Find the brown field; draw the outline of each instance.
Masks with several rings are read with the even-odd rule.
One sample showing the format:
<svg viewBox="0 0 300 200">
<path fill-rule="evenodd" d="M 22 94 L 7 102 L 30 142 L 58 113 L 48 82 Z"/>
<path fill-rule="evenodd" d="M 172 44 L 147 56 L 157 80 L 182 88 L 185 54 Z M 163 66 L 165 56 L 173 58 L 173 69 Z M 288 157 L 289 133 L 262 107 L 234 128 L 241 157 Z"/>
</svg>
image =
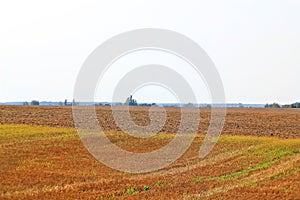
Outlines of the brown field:
<svg viewBox="0 0 300 200">
<path fill-rule="evenodd" d="M 182 157 L 167 168 L 150 173 L 138 174 L 123 173 L 112 169 L 98 162 L 83 146 L 77 134 L 72 121 L 72 111 L 70 107 L 44 107 L 0 106 L 0 199 L 300 199 L 300 109 L 228 109 L 226 122 L 222 136 L 213 150 L 205 159 L 198 159 L 199 150 L 209 123 L 210 109 L 201 109 L 201 121 L 199 132 L 191 146 Z M 139 139 L 130 137 L 119 130 L 113 122 L 109 107 L 98 107 L 97 112 L 100 122 L 104 122 L 106 133 L 110 140 L 123 149 L 134 152 L 143 152 L 158 149 L 172 140 L 178 124 L 180 115 L 178 108 L 167 108 L 168 120 L 161 133 L 148 139 Z M 147 117 L 147 108 L 132 108 L 132 116 L 138 125 L 150 123 Z"/>
<path fill-rule="evenodd" d="M 234 135 L 259 136 L 270 136 L 284 138 L 300 138 L 300 109 L 276 109 L 232 108 L 228 108 L 227 113 L 226 122 L 222 134 Z M 0 106 L 0 124 L 16 124 L 39 125 L 57 127 L 74 127 L 72 112 L 72 107 L 45 107 L 23 106 Z M 97 112 L 98 118 L 105 130 L 120 131 L 120 129 L 115 125 L 109 105 L 104 107 L 97 107 Z M 176 133 L 180 118 L 180 108 L 167 108 L 167 122 L 161 132 L 170 133 Z M 131 107 L 131 114 L 135 122 L 140 125 L 146 125 L 149 123 L 148 114 L 148 107 Z M 210 109 L 204 108 L 200 110 L 201 122 L 199 126 L 199 133 L 205 134 L 208 128 L 210 117 Z M 119 110 L 123 110 L 122 106 Z"/>
</svg>

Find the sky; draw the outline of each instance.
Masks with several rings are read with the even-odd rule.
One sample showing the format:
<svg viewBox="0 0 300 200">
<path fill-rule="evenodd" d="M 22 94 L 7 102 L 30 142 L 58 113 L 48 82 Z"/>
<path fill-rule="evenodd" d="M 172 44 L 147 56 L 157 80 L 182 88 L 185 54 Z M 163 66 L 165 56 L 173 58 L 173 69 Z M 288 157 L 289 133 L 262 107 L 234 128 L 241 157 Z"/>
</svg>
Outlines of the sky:
<svg viewBox="0 0 300 200">
<path fill-rule="evenodd" d="M 143 28 L 158 28 L 172 30 L 185 35 L 200 45 L 213 61 L 223 82 L 227 102 L 234 103 L 265 103 L 278 102 L 283 104 L 300 101 L 300 22 L 300 1 L 296 0 L 212 0 L 208 1 L 194 0 L 181 1 L 171 0 L 147 0 L 73 1 L 17 1 L 0 1 L 0 102 L 41 100 L 50 101 L 62 101 L 73 98 L 74 85 L 82 64 L 94 49 L 108 39 L 123 32 Z M 135 95 L 138 101 L 172 102 L 175 98 L 162 88 L 150 87 L 138 90 Z M 96 100 L 103 101 L 109 100 L 114 86 L 112 77 L 118 78 L 117 70 L 111 70 L 106 83 L 103 83 L 104 93 L 96 96 Z M 154 59 L 158 62 L 163 61 L 159 58 L 166 55 L 148 52 L 132 56 L 130 63 L 127 59 L 120 62 L 119 66 L 134 62 L 135 64 L 148 60 Z M 201 102 L 209 101 L 209 94 L 201 82 L 197 94 Z M 198 81 L 193 79 L 191 74 L 186 74 L 187 79 L 191 80 L 195 88 Z M 176 58 L 172 58 L 169 64 L 174 65 L 180 65 L 180 61 L 176 62 Z M 118 69 L 117 63 L 114 69 Z"/>
</svg>

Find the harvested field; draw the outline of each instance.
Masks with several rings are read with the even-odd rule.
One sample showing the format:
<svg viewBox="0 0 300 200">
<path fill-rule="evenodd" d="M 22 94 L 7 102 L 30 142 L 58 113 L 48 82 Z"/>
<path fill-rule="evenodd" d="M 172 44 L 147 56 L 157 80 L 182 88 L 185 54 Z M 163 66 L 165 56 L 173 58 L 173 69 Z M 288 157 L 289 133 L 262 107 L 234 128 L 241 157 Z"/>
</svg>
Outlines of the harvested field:
<svg viewBox="0 0 300 200">
<path fill-rule="evenodd" d="M 63 128 L 40 126 L 18 125 L 0 125 L 0 199 L 7 199 L 254 199 L 297 199 L 300 195 L 299 189 L 300 183 L 300 139 L 284 139 L 260 137 L 235 136 L 223 135 L 209 156 L 202 160 L 198 158 L 198 151 L 204 135 L 198 135 L 189 149 L 180 159 L 165 169 L 145 174 L 137 174 L 123 173 L 109 168 L 94 159 L 83 146 L 74 128 Z M 133 140 L 119 132 L 109 132 L 109 137 L 119 146 L 130 151 L 138 152 L 147 149 L 158 148 L 167 143 L 172 138 L 172 134 L 159 134 L 145 141 L 141 139 Z"/>
<path fill-rule="evenodd" d="M 198 154 L 210 120 L 210 109 L 201 109 L 201 122 L 199 132 L 190 147 L 182 157 L 166 168 L 149 173 L 139 174 L 123 173 L 105 166 L 94 158 L 83 145 L 74 127 L 71 107 L 0 106 L 0 199 L 299 199 L 300 175 L 300 109 L 228 109 L 226 123 L 221 137 L 211 153 L 203 159 L 199 159 Z M 180 110 L 176 108 L 167 108 L 167 122 L 161 133 L 147 139 L 135 138 L 119 131 L 113 120 L 110 107 L 97 107 L 98 120 L 103 123 L 108 138 L 115 144 L 121 148 L 132 152 L 148 152 L 162 147 L 171 141 L 177 129 L 180 117 Z M 149 124 L 148 108 L 132 107 L 131 116 L 137 124 L 145 125 Z M 125 110 L 120 106 L 120 111 Z"/>
<path fill-rule="evenodd" d="M 268 136 L 284 138 L 300 138 L 300 109 L 279 109 L 229 108 L 227 111 L 227 116 L 225 125 L 222 134 L 234 135 L 259 136 Z M 0 106 L 0 124 L 16 124 L 39 125 L 59 127 L 74 127 L 71 107 L 43 107 L 21 106 Z M 102 107 L 97 107 L 97 114 L 99 120 L 103 126 L 104 130 L 117 131 L 121 131 L 114 122 L 110 106 L 104 106 Z M 180 120 L 180 108 L 166 108 L 167 114 L 167 121 L 161 132 L 170 133 L 174 133 L 177 131 Z M 132 117 L 137 124 L 142 125 L 147 125 L 149 122 L 148 111 L 149 107 L 131 107 L 131 113 Z M 210 117 L 210 109 L 204 108 L 200 110 L 201 122 L 199 126 L 199 133 L 205 134 L 208 128 Z M 124 110 L 124 108 L 120 107 L 120 111 Z"/>
</svg>

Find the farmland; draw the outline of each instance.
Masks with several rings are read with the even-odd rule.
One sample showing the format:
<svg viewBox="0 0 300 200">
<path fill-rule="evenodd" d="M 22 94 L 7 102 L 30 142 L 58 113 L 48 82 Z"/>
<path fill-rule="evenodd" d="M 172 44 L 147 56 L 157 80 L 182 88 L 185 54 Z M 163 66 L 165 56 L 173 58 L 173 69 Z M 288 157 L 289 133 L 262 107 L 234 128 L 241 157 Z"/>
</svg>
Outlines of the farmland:
<svg viewBox="0 0 300 200">
<path fill-rule="evenodd" d="M 300 117 L 300 109 L 275 109 L 233 108 L 227 110 L 226 122 L 222 134 L 235 135 L 278 137 L 283 138 L 300 138 L 300 125 L 299 121 Z M 19 106 L 0 106 L 0 124 L 16 124 L 39 125 L 55 127 L 74 127 L 71 107 L 49 107 Z M 99 121 L 104 130 L 121 131 L 114 122 L 110 107 L 109 106 L 99 107 L 96 110 Z M 180 108 L 169 107 L 171 108 L 166 108 L 167 114 L 167 121 L 161 132 L 174 133 L 177 131 L 180 120 Z M 133 119 L 138 125 L 148 125 L 149 121 L 148 116 L 148 107 L 132 107 L 130 111 Z M 200 110 L 200 117 L 199 134 L 205 134 L 208 128 L 210 120 L 210 109 L 204 108 Z M 125 108 L 120 107 L 120 111 Z"/>
<path fill-rule="evenodd" d="M 80 140 L 72 121 L 72 111 L 70 107 L 50 107 L 0 106 L 0 199 L 230 199 L 299 199 L 300 173 L 300 109 L 228 109 L 226 121 L 222 135 L 212 152 L 202 160 L 198 158 L 199 150 L 209 123 L 210 109 L 201 109 L 201 123 L 199 127 L 199 133 L 186 153 L 178 160 L 166 168 L 154 172 L 141 174 L 133 174 L 116 171 L 98 162 L 85 148 Z M 134 152 L 143 152 L 157 149 L 169 143 L 173 138 L 180 119 L 180 113 L 178 108 L 167 108 L 168 120 L 160 133 L 148 139 L 134 138 L 122 133 L 113 122 L 110 107 L 97 107 L 97 113 L 99 120 L 103 125 L 109 139 L 121 148 Z M 132 116 L 137 124 L 149 124 L 147 108 L 136 107 L 132 109 Z"/>
</svg>

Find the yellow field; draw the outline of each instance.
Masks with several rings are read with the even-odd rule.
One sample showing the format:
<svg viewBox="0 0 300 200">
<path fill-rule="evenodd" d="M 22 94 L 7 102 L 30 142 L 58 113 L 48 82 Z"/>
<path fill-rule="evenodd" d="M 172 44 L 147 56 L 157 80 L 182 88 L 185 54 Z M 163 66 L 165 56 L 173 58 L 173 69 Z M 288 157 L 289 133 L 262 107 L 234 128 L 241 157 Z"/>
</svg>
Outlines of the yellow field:
<svg viewBox="0 0 300 200">
<path fill-rule="evenodd" d="M 204 136 L 198 135 L 189 149 L 180 159 L 167 168 L 150 173 L 142 174 L 134 174 L 119 172 L 105 166 L 92 157 L 82 144 L 74 128 L 60 128 L 41 126 L 19 125 L 0 125 L 0 199 L 104 199 L 108 198 L 117 199 L 230 199 L 294 199 L 299 198 L 300 174 L 300 139 L 284 139 L 261 137 L 233 136 L 223 135 L 209 156 L 202 160 L 198 159 L 198 152 Z M 174 135 L 162 133 L 149 139 L 135 139 L 118 132 L 109 132 L 108 135 L 111 141 L 127 151 L 142 152 L 153 150 L 167 144 Z"/>
</svg>

